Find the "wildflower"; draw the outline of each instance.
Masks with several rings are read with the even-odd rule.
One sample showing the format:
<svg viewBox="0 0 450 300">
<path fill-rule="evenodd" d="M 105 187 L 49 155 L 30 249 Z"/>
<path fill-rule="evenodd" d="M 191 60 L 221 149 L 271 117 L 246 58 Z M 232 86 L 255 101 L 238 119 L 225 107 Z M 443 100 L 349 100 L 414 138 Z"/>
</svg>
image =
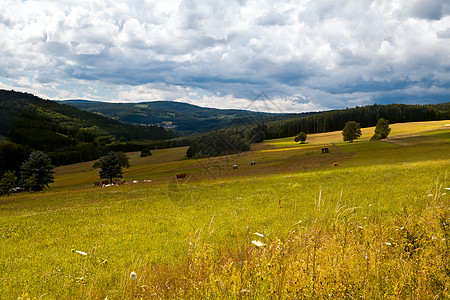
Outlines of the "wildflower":
<svg viewBox="0 0 450 300">
<path fill-rule="evenodd" d="M 450 190 L 450 188 L 448 187 L 446 188 L 444 189 L 446 190 Z"/>
<path fill-rule="evenodd" d="M 82 251 L 72 249 L 71 251 L 78 254 L 82 256 L 87 256 L 87 253 Z"/>
<path fill-rule="evenodd" d="M 432 194 L 428 194 L 428 197 L 433 197 L 433 195 Z"/>
<path fill-rule="evenodd" d="M 389 242 L 386 242 L 384 243 L 388 246 L 389 246 L 393 245 Z"/>
<path fill-rule="evenodd" d="M 136 280 L 137 279 L 137 275 L 134 271 L 130 273 L 130 279 L 132 280 Z"/>
<path fill-rule="evenodd" d="M 260 237 L 264 237 L 264 235 L 257 232 L 254 233 L 254 234 Z"/>
<path fill-rule="evenodd" d="M 253 240 L 252 242 L 251 240 L 251 243 L 258 247 L 262 247 L 266 245 L 265 244 L 258 240 L 258 241 Z"/>
</svg>

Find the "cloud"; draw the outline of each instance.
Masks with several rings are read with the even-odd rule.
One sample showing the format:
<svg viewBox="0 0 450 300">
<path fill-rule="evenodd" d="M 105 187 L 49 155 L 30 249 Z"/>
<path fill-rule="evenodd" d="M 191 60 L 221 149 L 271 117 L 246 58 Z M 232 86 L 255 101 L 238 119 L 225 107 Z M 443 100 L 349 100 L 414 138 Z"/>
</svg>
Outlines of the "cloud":
<svg viewBox="0 0 450 300">
<path fill-rule="evenodd" d="M 411 12 L 415 17 L 424 19 L 433 20 L 438 20 L 442 17 L 443 13 L 443 0 L 415 0 L 417 1 L 412 1 L 411 10 Z"/>
<path fill-rule="evenodd" d="M 138 1 L 94 0 L 90 1 L 6 0 L 0 2 L 0 56 L 9 58 L 0 61 L 0 82 L 7 88 L 20 88 L 54 100 L 70 97 L 119 101 L 174 100 L 212 107 L 233 108 L 247 108 L 263 92 L 279 104 L 277 109 L 285 111 L 299 111 L 332 109 L 374 103 L 448 101 L 450 89 L 450 4 L 441 0 L 419 0 L 407 2 L 361 0 L 357 1 L 332 0 L 316 1 L 299 0 L 285 1 L 230 0 L 225 2 L 204 0 Z"/>
</svg>

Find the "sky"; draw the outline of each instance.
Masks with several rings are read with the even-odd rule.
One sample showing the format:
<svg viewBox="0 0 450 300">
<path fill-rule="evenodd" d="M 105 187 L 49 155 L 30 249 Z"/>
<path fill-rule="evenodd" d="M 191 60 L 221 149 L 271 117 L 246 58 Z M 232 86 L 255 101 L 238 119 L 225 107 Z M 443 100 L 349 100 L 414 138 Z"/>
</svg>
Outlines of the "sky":
<svg viewBox="0 0 450 300">
<path fill-rule="evenodd" d="M 325 110 L 367 105 L 393 103 L 420 104 L 450 102 L 450 0 L 314 0 L 257 1 L 247 0 L 166 0 L 162 1 L 68 0 L 43 1 L 35 0 L 0 0 L 0 89 L 28 92 L 51 100 L 82 99 L 116 102 L 136 102 L 162 100 L 185 102 L 206 107 L 247 109 L 274 112 L 299 112 Z"/>
</svg>

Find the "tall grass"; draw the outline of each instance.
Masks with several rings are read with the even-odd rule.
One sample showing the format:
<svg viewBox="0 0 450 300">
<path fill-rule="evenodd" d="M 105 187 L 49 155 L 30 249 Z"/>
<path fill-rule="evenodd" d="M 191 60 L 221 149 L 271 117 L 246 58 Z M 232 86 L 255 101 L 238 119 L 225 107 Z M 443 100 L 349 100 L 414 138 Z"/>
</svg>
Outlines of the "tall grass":
<svg viewBox="0 0 450 300">
<path fill-rule="evenodd" d="M 322 298 L 351 297 L 428 299 L 434 297 L 445 299 L 449 294 L 448 246 L 449 198 L 444 189 L 449 186 L 446 173 L 450 165 L 448 160 L 432 160 L 389 165 L 369 166 L 269 175 L 263 175 L 164 185 L 133 185 L 102 189 L 75 190 L 68 192 L 49 191 L 38 194 L 3 197 L 0 202 L 0 295 L 7 299 L 34 297 L 44 299 L 89 299 L 190 298 Z M 256 247 L 251 240 L 258 240 L 266 246 Z M 132 281 L 129 276 L 133 270 L 139 277 Z M 72 250 L 87 252 L 85 257 Z"/>
</svg>

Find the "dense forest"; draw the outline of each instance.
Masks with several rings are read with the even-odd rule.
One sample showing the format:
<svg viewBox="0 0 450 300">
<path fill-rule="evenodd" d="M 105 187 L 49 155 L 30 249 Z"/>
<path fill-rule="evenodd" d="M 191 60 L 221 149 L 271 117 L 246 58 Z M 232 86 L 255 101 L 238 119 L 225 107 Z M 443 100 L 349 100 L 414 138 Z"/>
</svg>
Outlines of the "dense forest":
<svg viewBox="0 0 450 300">
<path fill-rule="evenodd" d="M 0 90 L 0 135 L 8 137 L 11 142 L 17 145 L 23 145 L 35 150 L 40 150 L 49 154 L 55 165 L 68 164 L 95 159 L 108 152 L 110 147 L 114 147 L 132 141 L 140 141 L 147 144 L 156 141 L 164 141 L 176 137 L 175 133 L 158 126 L 136 126 L 118 121 L 96 114 L 84 111 L 71 106 L 41 99 L 31 94 L 12 91 Z M 143 147 L 137 144 L 129 147 L 134 149 Z M 7 159 L 11 156 L 2 156 L 2 159 Z"/>
<path fill-rule="evenodd" d="M 77 100 L 68 100 L 59 102 L 66 104 L 88 111 L 97 113 L 124 122 L 135 124 L 151 124 L 170 127 L 178 134 L 182 136 L 187 136 L 199 133 L 203 133 L 234 126 L 237 124 L 255 124 L 301 117 L 316 114 L 316 112 L 312 112 L 295 114 L 288 114 L 266 113 L 232 109 L 220 109 L 201 107 L 185 103 L 170 101 L 159 101 L 135 103 L 111 103 L 95 101 Z"/>
</svg>

